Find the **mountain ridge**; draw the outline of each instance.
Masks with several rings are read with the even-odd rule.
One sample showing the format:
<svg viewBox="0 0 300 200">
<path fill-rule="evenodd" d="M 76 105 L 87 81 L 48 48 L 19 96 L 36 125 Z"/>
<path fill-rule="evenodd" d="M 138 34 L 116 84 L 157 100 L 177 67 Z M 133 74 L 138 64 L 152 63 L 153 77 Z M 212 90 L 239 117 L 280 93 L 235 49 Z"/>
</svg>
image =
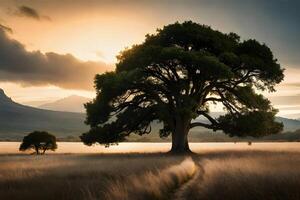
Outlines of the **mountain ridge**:
<svg viewBox="0 0 300 200">
<path fill-rule="evenodd" d="M 77 137 L 88 130 L 88 126 L 84 124 L 85 117 L 84 113 L 55 111 L 27 106 L 14 102 L 11 98 L 7 97 L 2 89 L 0 89 L 0 140 L 20 140 L 28 133 L 35 130 L 43 130 L 51 132 L 61 140 L 74 140 L 78 141 L 80 139 Z M 195 135 L 198 137 L 191 137 L 192 141 L 232 141 L 237 139 L 231 139 L 221 132 L 211 134 L 212 131 L 199 127 L 191 129 L 191 135 Z M 151 142 L 164 141 L 159 139 L 157 133 L 161 125 L 157 122 L 153 122 L 152 127 L 153 132 L 146 136 L 141 137 L 133 135 L 128 138 L 128 141 L 147 141 Z M 300 121 L 281 117 L 276 117 L 276 120 L 284 123 L 285 127 L 285 132 L 295 131 L 300 128 Z M 211 116 L 216 117 L 222 113 L 214 112 Z M 205 118 L 198 118 L 197 121 L 205 121 Z"/>
<path fill-rule="evenodd" d="M 56 101 L 40 105 L 38 108 L 46 109 L 48 110 L 61 111 L 74 112 L 83 113 L 85 112 L 84 105 L 86 103 L 92 99 L 76 95 L 72 95 L 61 99 L 57 100 Z"/>
<path fill-rule="evenodd" d="M 75 137 L 88 130 L 88 127 L 84 123 L 85 118 L 85 114 L 73 112 L 65 112 L 48 110 L 27 106 L 14 102 L 11 98 L 7 97 L 3 90 L 0 88 L 0 139 L 4 140 L 7 139 L 23 139 L 24 134 L 36 130 L 43 130 L 51 132 L 62 137 L 75 136 Z"/>
</svg>

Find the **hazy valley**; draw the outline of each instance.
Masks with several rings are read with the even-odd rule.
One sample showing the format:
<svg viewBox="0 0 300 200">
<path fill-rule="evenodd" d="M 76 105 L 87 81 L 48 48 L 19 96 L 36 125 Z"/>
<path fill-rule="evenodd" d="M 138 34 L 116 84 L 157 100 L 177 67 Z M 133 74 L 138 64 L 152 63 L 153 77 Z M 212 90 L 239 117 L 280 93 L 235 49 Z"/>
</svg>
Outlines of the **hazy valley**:
<svg viewBox="0 0 300 200">
<path fill-rule="evenodd" d="M 60 141 L 79 141 L 79 136 L 84 132 L 88 130 L 88 126 L 84 124 L 85 117 L 85 113 L 83 113 L 83 104 L 91 99 L 75 96 L 71 96 L 37 108 L 22 105 L 13 101 L 12 99 L 6 96 L 4 91 L 0 89 L 0 140 L 5 141 L 19 141 L 29 132 L 36 130 L 43 130 L 48 131 L 57 136 Z M 277 135 L 271 135 L 264 138 L 255 139 L 253 138 L 231 138 L 221 132 L 213 132 L 201 127 L 191 129 L 189 136 L 191 142 L 222 142 L 245 141 L 253 140 L 254 141 L 300 141 L 300 133 L 295 130 L 300 129 L 300 121 L 292 119 L 277 117 L 277 120 L 284 123 L 284 131 L 285 133 Z M 153 122 L 151 134 L 141 136 L 137 135 L 131 135 L 128 139 L 128 141 L 137 142 L 165 142 L 170 141 L 170 137 L 161 139 L 158 135 L 160 124 Z M 74 112 L 58 111 L 56 110 L 74 110 Z M 216 117 L 222 113 L 213 113 L 213 116 Z M 205 122 L 204 118 L 197 120 Z M 48 110 L 45 108 L 52 109 L 54 110 Z"/>
</svg>

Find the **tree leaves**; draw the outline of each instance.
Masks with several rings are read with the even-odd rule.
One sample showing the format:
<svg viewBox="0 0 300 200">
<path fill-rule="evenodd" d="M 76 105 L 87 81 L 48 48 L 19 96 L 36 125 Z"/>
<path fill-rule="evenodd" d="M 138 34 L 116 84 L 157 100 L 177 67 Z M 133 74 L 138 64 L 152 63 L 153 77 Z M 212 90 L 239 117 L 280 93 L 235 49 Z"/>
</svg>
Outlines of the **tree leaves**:
<svg viewBox="0 0 300 200">
<path fill-rule="evenodd" d="M 282 131 L 283 127 L 283 123 L 275 122 L 275 111 L 271 112 L 261 111 L 252 111 L 250 112 L 246 112 L 240 115 L 229 114 L 219 117 L 218 122 L 219 120 L 220 127 L 223 132 L 231 136 L 231 137 L 236 136 L 243 137 L 247 136 L 258 137 L 265 136 L 271 134 L 275 134 Z"/>
<path fill-rule="evenodd" d="M 80 137 L 88 145 L 96 142 L 108 145 L 120 141 L 124 141 L 130 133 L 145 134 L 151 130 L 151 121 L 157 120 L 163 123 L 164 127 L 160 132 L 161 137 L 176 131 L 176 125 L 189 123 L 201 115 L 206 118 L 211 124 L 196 123 L 190 124 L 190 128 L 198 125 L 215 130 L 221 130 L 230 135 L 244 136 L 246 135 L 257 136 L 280 132 L 283 126 L 273 121 L 276 111 L 272 107 L 269 100 L 256 93 L 257 90 L 263 90 L 267 89 L 271 92 L 275 91 L 274 86 L 283 80 L 283 70 L 277 62 L 271 51 L 265 44 L 261 44 L 255 40 L 240 41 L 240 37 L 234 33 L 224 34 L 207 26 L 187 21 L 188 22 L 170 24 L 158 30 L 156 34 L 148 35 L 143 43 L 124 50 L 118 56 L 118 61 L 115 71 L 95 76 L 95 88 L 97 92 L 97 96 L 93 101 L 86 104 L 87 116 L 86 123 L 91 126 L 91 130 Z M 223 105 L 228 114 L 217 119 L 212 118 L 208 113 L 210 103 L 217 103 Z"/>
<path fill-rule="evenodd" d="M 42 131 L 35 131 L 31 133 L 24 137 L 19 149 L 21 151 L 25 151 L 30 149 L 34 149 L 38 155 L 39 154 L 41 153 L 44 154 L 46 150 L 51 150 L 53 151 L 58 148 L 57 147 L 56 141 L 56 137 L 46 132 Z"/>
</svg>

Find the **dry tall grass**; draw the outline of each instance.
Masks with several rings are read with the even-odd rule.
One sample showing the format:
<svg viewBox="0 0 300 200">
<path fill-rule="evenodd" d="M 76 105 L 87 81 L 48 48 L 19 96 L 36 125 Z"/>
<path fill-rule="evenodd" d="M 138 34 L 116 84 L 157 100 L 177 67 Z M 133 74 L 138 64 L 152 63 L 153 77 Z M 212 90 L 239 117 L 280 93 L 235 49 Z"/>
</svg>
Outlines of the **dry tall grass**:
<svg viewBox="0 0 300 200">
<path fill-rule="evenodd" d="M 149 171 L 139 176 L 135 175 L 129 177 L 125 180 L 121 180 L 114 181 L 108 185 L 108 190 L 106 196 L 105 194 L 106 199 L 112 200 L 119 199 L 117 200 L 144 199 L 163 199 L 170 198 L 175 189 L 179 188 L 181 185 L 193 176 L 196 170 L 195 164 L 191 158 L 186 158 L 181 164 L 175 165 L 169 167 L 165 169 L 154 171 Z"/>
<path fill-rule="evenodd" d="M 127 154 L 93 155 L 84 154 L 78 155 L 19 156 L 21 155 L 0 156 L 0 199 L 10 200 L 21 199 L 56 199 L 86 199 L 90 200 L 101 199 L 135 200 L 140 199 L 213 199 L 255 199 L 300 199 L 300 152 L 258 151 L 213 151 L 195 155 L 191 158 L 161 154 Z"/>
<path fill-rule="evenodd" d="M 180 163 L 184 159 L 181 157 L 173 157 L 157 154 L 125 154 L 123 155 L 57 155 L 35 156 L 0 156 L 0 195 L 1 199 L 44 199 L 51 199 L 55 200 L 62 199 L 103 199 L 106 193 L 112 189 L 107 185 L 117 187 L 111 183 L 116 183 L 133 179 L 129 177 L 143 177 L 145 173 L 149 175 L 155 174 L 161 170 Z"/>
<path fill-rule="evenodd" d="M 279 152 L 275 153 L 269 152 L 245 152 L 241 154 L 238 154 L 227 152 L 227 154 L 215 155 L 208 156 L 199 161 L 202 166 L 203 172 L 197 179 L 188 189 L 186 189 L 184 197 L 187 199 L 196 200 L 203 200 L 207 199 L 211 200 L 228 199 L 233 200 L 237 199 L 266 200 L 292 199 L 296 200 L 300 200 L 300 154 L 291 152 Z"/>
</svg>

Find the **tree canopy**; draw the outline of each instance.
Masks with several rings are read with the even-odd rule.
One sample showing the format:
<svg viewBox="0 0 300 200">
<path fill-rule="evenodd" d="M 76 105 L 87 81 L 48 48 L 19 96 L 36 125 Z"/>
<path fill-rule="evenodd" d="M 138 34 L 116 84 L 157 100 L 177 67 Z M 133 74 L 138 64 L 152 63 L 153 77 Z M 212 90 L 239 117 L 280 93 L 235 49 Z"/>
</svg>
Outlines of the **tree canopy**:
<svg viewBox="0 0 300 200">
<path fill-rule="evenodd" d="M 47 150 L 51 150 L 54 151 L 57 149 L 56 138 L 56 137 L 46 132 L 42 131 L 34 131 L 23 138 L 23 142 L 21 144 L 19 149 L 20 151 L 24 151 L 32 149 L 35 150 L 36 154 L 44 154 Z"/>
<path fill-rule="evenodd" d="M 160 136 L 164 137 L 172 134 L 172 151 L 179 152 L 189 151 L 187 136 L 190 129 L 197 126 L 201 126 L 215 131 L 220 130 L 231 136 L 250 136 L 257 137 L 280 132 L 283 127 L 282 123 L 275 122 L 274 117 L 277 111 L 271 105 L 269 100 L 257 92 L 264 91 L 275 92 L 275 85 L 284 79 L 283 70 L 270 49 L 265 45 L 253 39 L 242 41 L 238 35 L 234 33 L 227 34 L 214 30 L 208 26 L 188 21 L 183 23 L 176 23 L 165 26 L 154 34 L 148 35 L 143 43 L 126 49 L 119 54 L 115 71 L 96 75 L 95 80 L 96 98 L 85 105 L 87 113 L 86 123 L 91 126 L 90 131 L 81 135 L 81 140 L 88 145 L 95 143 L 108 145 L 125 140 L 129 134 L 134 133 L 141 135 L 149 133 L 151 129 L 151 121 L 158 120 L 164 125 L 160 132 Z M 210 116 L 210 105 L 217 103 L 222 105 L 226 114 L 217 118 Z M 194 119 L 200 116 L 207 118 L 207 123 L 200 122 Z"/>
</svg>

